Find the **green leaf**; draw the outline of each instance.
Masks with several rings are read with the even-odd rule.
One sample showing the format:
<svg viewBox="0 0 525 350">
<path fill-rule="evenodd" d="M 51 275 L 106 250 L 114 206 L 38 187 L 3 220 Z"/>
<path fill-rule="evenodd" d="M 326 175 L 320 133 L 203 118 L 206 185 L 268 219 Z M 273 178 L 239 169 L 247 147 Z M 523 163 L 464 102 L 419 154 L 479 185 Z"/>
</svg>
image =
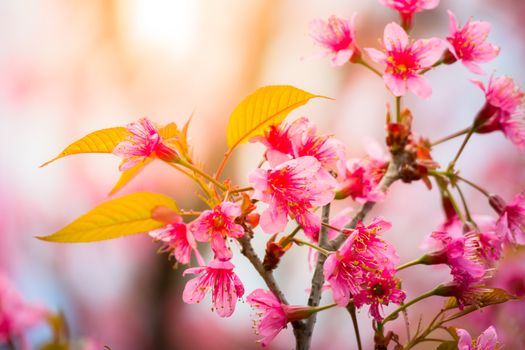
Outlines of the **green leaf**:
<svg viewBox="0 0 525 350">
<path fill-rule="evenodd" d="M 227 138 L 228 146 L 232 149 L 238 145 L 248 141 L 252 137 L 258 135 L 262 135 L 267 128 L 271 125 L 280 123 L 293 110 L 305 104 L 311 99 L 315 97 L 327 98 L 322 96 L 316 95 L 291 86 L 268 86 L 259 89 L 242 101 L 235 109 L 232 113 L 227 128 Z"/>
<path fill-rule="evenodd" d="M 39 167 L 43 167 L 56 160 L 63 157 L 75 154 L 86 153 L 111 153 L 117 145 L 127 137 L 129 133 L 125 127 L 115 127 L 99 130 L 91 133 L 74 142 L 64 149 L 59 155 L 43 164 Z"/>
<path fill-rule="evenodd" d="M 438 350 L 457 350 L 458 346 L 457 341 L 447 341 L 442 343 L 435 349 Z"/>
<path fill-rule="evenodd" d="M 83 242 L 92 242 L 112 239 L 120 237 L 134 234 L 147 232 L 166 225 L 165 224 L 152 218 L 152 211 L 159 207 L 166 207 L 175 211 L 178 211 L 177 205 L 173 199 L 164 195 L 146 192 L 140 192 L 123 196 L 113 200 L 108 201 L 98 206 L 60 230 L 51 235 L 38 237 L 37 238 L 45 241 L 70 243 Z"/>
<path fill-rule="evenodd" d="M 466 305 L 475 305 L 481 308 L 492 305 L 500 304 L 511 300 L 515 300 L 520 299 L 514 295 L 513 295 L 502 289 L 498 288 L 484 288 L 477 292 L 473 295 L 475 296 L 468 298 L 473 300 Z M 458 307 L 459 305 L 455 297 L 450 297 L 445 303 L 445 310 L 453 309 Z"/>
</svg>

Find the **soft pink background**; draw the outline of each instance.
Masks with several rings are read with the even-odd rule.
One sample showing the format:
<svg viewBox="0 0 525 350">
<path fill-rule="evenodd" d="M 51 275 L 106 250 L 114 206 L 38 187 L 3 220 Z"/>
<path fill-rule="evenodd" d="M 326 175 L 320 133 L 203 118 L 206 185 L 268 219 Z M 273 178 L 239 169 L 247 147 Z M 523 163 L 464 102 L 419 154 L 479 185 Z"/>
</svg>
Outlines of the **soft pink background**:
<svg viewBox="0 0 525 350">
<path fill-rule="evenodd" d="M 212 172 L 226 149 L 225 128 L 230 111 L 247 95 L 262 85 L 289 84 L 337 99 L 333 101 L 313 101 L 292 115 L 306 115 L 319 124 L 320 131 L 333 133 L 349 145 L 353 157 L 364 154 L 363 146 L 370 138 L 382 142 L 385 104 L 392 100 L 380 80 L 359 66 L 331 67 L 328 61 L 309 59 L 321 49 L 313 44 L 307 33 L 308 22 L 315 17 L 327 18 L 331 13 L 348 18 L 358 10 L 358 39 L 360 46 L 377 46 L 385 24 L 397 19 L 397 14 L 371 0 L 337 1 L 200 0 L 154 1 L 148 0 L 36 1 L 1 1 L 0 7 L 0 269 L 11 277 L 26 298 L 48 305 L 52 310 L 66 312 L 74 338 L 91 337 L 114 349 L 257 349 L 248 305 L 242 301 L 233 317 L 222 320 L 212 313 L 209 299 L 196 307 L 181 304 L 181 270 L 172 271 L 166 257 L 154 254 L 158 246 L 143 235 L 93 244 L 65 245 L 44 243 L 32 237 L 52 233 L 106 199 L 118 176 L 118 159 L 109 155 L 74 156 L 38 170 L 38 165 L 56 155 L 66 145 L 93 130 L 126 124 L 146 115 L 157 123 L 184 122 L 194 113 L 190 130 L 195 154 Z M 414 37 L 447 36 L 447 8 L 453 9 L 462 25 L 471 16 L 494 23 L 490 40 L 503 48 L 499 59 L 483 66 L 487 71 L 511 75 L 521 86 L 525 86 L 524 7 L 519 0 L 487 1 L 442 1 L 437 10 L 416 16 Z M 409 95 L 405 102 L 414 111 L 416 132 L 434 139 L 467 126 L 483 102 L 483 94 L 468 81 L 474 76 L 458 64 L 428 74 L 435 94 L 426 102 Z M 374 211 L 395 225 L 386 237 L 394 242 L 403 262 L 420 256 L 419 243 L 442 219 L 437 192 L 428 192 L 420 182 L 412 185 L 395 184 L 389 200 Z M 475 137 L 459 163 L 463 175 L 508 198 L 525 188 L 525 158 L 501 134 Z M 132 182 L 123 192 L 143 190 L 173 194 L 182 208 L 199 209 L 191 183 L 162 164 L 154 164 Z M 507 349 L 525 347 L 523 303 L 516 303 L 500 312 L 484 313 L 484 319 L 461 325 L 477 334 L 497 319 L 496 328 L 512 342 Z M 314 348 L 348 349 L 353 340 L 352 324 L 343 310 L 332 310 L 320 315 L 313 341 Z M 304 304 L 309 277 L 305 251 L 296 247 L 284 260 L 277 276 L 292 303 Z M 400 275 L 410 298 L 449 278 L 448 269 L 415 268 Z M 249 144 L 238 150 L 226 173 L 242 185 L 247 183 L 246 175 L 260 159 L 262 147 Z M 241 255 L 233 260 L 248 292 L 264 285 Z M 460 141 L 437 147 L 433 155 L 442 164 L 448 164 Z M 467 195 L 477 213 L 491 214 L 485 199 L 468 189 Z M 523 258 L 515 257 L 509 270 L 515 273 L 514 285 L 525 282 Z M 363 338 L 368 345 L 373 338 L 365 309 L 359 314 Z M 276 338 L 273 348 L 294 347 L 290 328 Z M 44 326 L 31 334 L 35 345 L 50 335 Z M 262 232 L 256 240 L 260 252 L 267 238 Z M 410 311 L 411 325 L 417 325 L 417 312 Z M 420 307 L 416 311 L 429 315 L 433 310 Z M 324 302 L 332 302 L 330 293 L 325 294 Z"/>
</svg>

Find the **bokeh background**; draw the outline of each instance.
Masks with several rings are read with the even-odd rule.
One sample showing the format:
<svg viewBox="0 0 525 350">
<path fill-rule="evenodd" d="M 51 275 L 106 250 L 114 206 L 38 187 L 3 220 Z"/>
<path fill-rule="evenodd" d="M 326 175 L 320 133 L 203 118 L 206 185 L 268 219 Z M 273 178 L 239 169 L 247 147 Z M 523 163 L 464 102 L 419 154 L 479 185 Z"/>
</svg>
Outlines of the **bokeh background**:
<svg viewBox="0 0 525 350">
<path fill-rule="evenodd" d="M 58 154 L 67 144 L 94 130 L 126 124 L 145 116 L 161 124 L 173 121 L 182 124 L 193 114 L 190 130 L 195 156 L 213 172 L 226 149 L 225 129 L 229 114 L 242 99 L 258 87 L 273 84 L 291 84 L 308 91 L 334 97 L 336 101 L 313 101 L 290 116 L 306 115 L 318 124 L 321 132 L 332 133 L 349 145 L 350 156 L 362 156 L 369 140 L 383 141 L 385 105 L 391 99 L 381 81 L 360 66 L 331 67 L 328 61 L 310 59 L 320 50 L 308 35 L 308 21 L 333 14 L 348 18 L 357 11 L 358 43 L 363 47 L 377 46 L 385 24 L 397 19 L 397 14 L 372 0 L 322 1 L 221 0 L 77 0 L 8 0 L 0 2 L 0 271 L 10 277 L 25 298 L 66 314 L 74 338 L 91 338 L 114 349 L 258 349 L 247 303 L 240 302 L 232 318 L 221 319 L 211 312 L 209 299 L 197 306 L 184 305 L 180 299 L 184 281 L 163 255 L 156 255 L 157 245 L 144 235 L 93 244 L 64 245 L 41 242 L 33 237 L 52 233 L 101 202 L 118 179 L 118 159 L 110 155 L 72 156 L 39 170 L 38 165 Z M 513 0 L 443 0 L 437 10 L 417 15 L 414 37 L 447 36 L 447 9 L 453 9 L 462 24 L 471 16 L 494 23 L 489 40 L 502 48 L 499 58 L 483 67 L 490 73 L 510 75 L 525 87 L 524 2 Z M 483 95 L 470 81 L 473 77 L 460 63 L 428 73 L 435 94 L 426 102 L 409 95 L 405 103 L 414 111 L 416 131 L 432 140 L 468 126 L 484 99 Z M 394 184 L 389 200 L 374 211 L 393 222 L 394 227 L 386 236 L 396 245 L 403 262 L 420 256 L 419 244 L 443 219 L 437 193 L 417 184 Z M 525 187 L 525 157 L 498 133 L 473 138 L 459 164 L 463 175 L 508 199 Z M 121 193 L 143 190 L 170 194 L 186 209 L 201 209 L 190 182 L 159 161 L 149 167 Z M 517 302 L 488 310 L 461 325 L 476 334 L 494 322 L 509 349 L 525 348 L 525 303 Z M 313 341 L 314 349 L 349 349 L 354 342 L 351 321 L 343 310 L 331 310 L 320 315 Z M 306 251 L 296 247 L 284 260 L 277 276 L 292 303 L 305 304 L 310 277 Z M 410 298 L 449 278 L 448 269 L 413 268 L 400 274 Z M 525 264 L 521 253 L 510 251 L 495 282 L 518 294 L 525 294 Z M 226 173 L 240 184 L 247 184 L 247 174 L 261 157 L 262 147 L 249 144 L 235 153 Z M 248 292 L 264 285 L 241 255 L 233 260 Z M 434 158 L 446 165 L 461 142 L 454 141 L 435 148 Z M 476 214 L 492 214 L 484 198 L 466 188 L 467 195 Z M 358 315 L 367 349 L 373 340 L 366 309 Z M 419 312 L 429 317 L 442 301 L 410 311 L 411 326 L 416 327 Z M 290 328 L 278 336 L 270 348 L 293 348 Z M 38 344 L 51 335 L 45 326 L 31 331 L 31 343 Z M 262 252 L 266 236 L 259 232 L 256 249 Z M 324 301 L 331 302 L 331 293 L 325 293 Z M 402 322 L 398 323 L 399 333 L 404 334 Z"/>
</svg>

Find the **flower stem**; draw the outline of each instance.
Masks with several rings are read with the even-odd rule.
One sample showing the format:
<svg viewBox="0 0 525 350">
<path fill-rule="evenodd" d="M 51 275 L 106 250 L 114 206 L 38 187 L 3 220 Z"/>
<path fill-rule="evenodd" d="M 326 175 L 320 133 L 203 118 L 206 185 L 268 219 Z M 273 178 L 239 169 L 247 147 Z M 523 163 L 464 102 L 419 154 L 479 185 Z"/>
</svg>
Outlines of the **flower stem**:
<svg viewBox="0 0 525 350">
<path fill-rule="evenodd" d="M 401 121 L 401 96 L 396 96 L 395 100 L 396 102 L 396 119 L 397 123 L 400 123 Z"/>
<path fill-rule="evenodd" d="M 420 264 L 422 264 L 422 257 L 416 259 L 401 265 L 396 268 L 397 273 L 398 272 L 406 268 Z"/>
<path fill-rule="evenodd" d="M 483 194 L 487 197 L 490 197 L 490 194 L 485 190 L 478 185 L 456 174 L 455 177 L 465 183 L 477 190 Z"/>
<path fill-rule="evenodd" d="M 233 148 L 229 148 L 226 153 L 225 153 L 221 162 L 213 178 L 216 180 L 218 180 L 223 171 L 228 159 L 229 159 L 230 155 L 232 154 Z"/>
<path fill-rule="evenodd" d="M 369 64 L 361 58 L 356 63 L 361 65 L 367 68 L 374 73 L 380 77 L 382 77 L 382 74 L 376 69 Z"/>
<path fill-rule="evenodd" d="M 191 170 L 195 173 L 201 176 L 209 181 L 223 191 L 227 191 L 227 187 L 219 182 L 214 178 L 206 173 L 200 169 L 189 163 L 181 161 L 178 161 L 180 165 L 187 168 Z"/>
<path fill-rule="evenodd" d="M 466 221 L 456 201 L 452 195 L 450 191 L 446 186 L 443 190 L 444 194 L 447 196 L 451 203 L 459 219 L 464 223 L 466 223 Z"/>
<path fill-rule="evenodd" d="M 346 307 L 351 317 L 353 326 L 355 332 L 358 349 L 358 350 L 362 350 L 362 344 L 360 336 L 358 321 L 357 321 L 355 305 L 351 302 Z"/>
<path fill-rule="evenodd" d="M 318 312 L 326 310 L 334 307 L 338 305 L 335 303 L 332 304 L 330 304 L 317 307 L 314 308 L 315 312 Z"/>
<path fill-rule="evenodd" d="M 451 163 L 449 164 L 448 169 L 449 171 L 454 169 L 455 165 L 462 153 L 466 145 L 477 128 L 474 126 L 472 126 L 467 133 L 465 138 L 456 155 Z"/>
<path fill-rule="evenodd" d="M 405 304 L 401 306 L 389 315 L 381 322 L 380 321 L 380 325 L 384 326 L 386 323 L 396 318 L 399 313 L 406 309 L 410 306 L 416 303 L 429 297 L 434 296 L 437 289 L 436 287 L 435 289 L 434 289 L 423 294 L 419 296 Z"/>
<path fill-rule="evenodd" d="M 301 245 L 305 245 L 318 251 L 322 254 L 326 256 L 327 256 L 331 253 L 329 251 L 316 245 L 310 243 L 296 238 L 293 238 L 293 242 L 301 246 Z"/>
<path fill-rule="evenodd" d="M 435 141 L 431 144 L 432 147 L 440 144 L 455 138 L 468 133 L 471 128 L 466 128 L 462 130 L 461 130 L 450 135 L 444 137 Z"/>
<path fill-rule="evenodd" d="M 253 187 L 243 187 L 245 188 L 240 188 L 229 191 L 231 192 L 228 193 L 233 194 L 238 193 L 245 192 L 253 190 Z"/>
</svg>

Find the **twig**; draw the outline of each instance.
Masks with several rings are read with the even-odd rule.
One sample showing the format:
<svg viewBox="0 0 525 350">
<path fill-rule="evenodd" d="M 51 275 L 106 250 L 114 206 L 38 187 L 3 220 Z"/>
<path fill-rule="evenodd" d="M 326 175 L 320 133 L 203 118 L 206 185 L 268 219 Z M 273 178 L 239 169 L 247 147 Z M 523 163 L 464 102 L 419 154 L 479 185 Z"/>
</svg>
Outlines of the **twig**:
<svg viewBox="0 0 525 350">
<path fill-rule="evenodd" d="M 358 348 L 358 350 L 362 350 L 362 345 L 360 336 L 359 327 L 357 320 L 356 314 L 356 310 L 355 306 L 353 302 L 351 302 L 346 307 L 352 319 L 352 321 L 356 337 L 357 344 Z"/>
<path fill-rule="evenodd" d="M 282 292 L 275 279 L 272 272 L 265 269 L 263 264 L 259 257 L 258 257 L 251 244 L 250 237 L 251 231 L 245 231 L 245 235 L 238 239 L 241 246 L 241 252 L 250 262 L 265 282 L 267 286 L 280 300 L 284 304 L 288 304 L 283 292 Z M 299 339 L 299 335 L 303 333 L 305 327 L 305 323 L 301 321 L 293 321 L 292 324 L 296 338 Z"/>
<path fill-rule="evenodd" d="M 319 253 L 316 266 L 312 279 L 311 290 L 308 301 L 309 306 L 318 307 L 322 293 L 322 287 L 324 283 L 323 265 L 327 257 Z M 306 350 L 310 348 L 311 339 L 316 320 L 316 314 L 314 314 L 307 319 L 304 330 L 298 334 L 296 332 L 296 344 L 298 350 Z M 322 248 L 326 248 L 328 243 L 327 232 L 328 230 L 326 226 L 321 226 L 319 237 L 319 246 Z M 329 222 L 330 210 L 330 204 L 328 204 L 322 208 L 322 222 L 327 223 Z"/>
</svg>

